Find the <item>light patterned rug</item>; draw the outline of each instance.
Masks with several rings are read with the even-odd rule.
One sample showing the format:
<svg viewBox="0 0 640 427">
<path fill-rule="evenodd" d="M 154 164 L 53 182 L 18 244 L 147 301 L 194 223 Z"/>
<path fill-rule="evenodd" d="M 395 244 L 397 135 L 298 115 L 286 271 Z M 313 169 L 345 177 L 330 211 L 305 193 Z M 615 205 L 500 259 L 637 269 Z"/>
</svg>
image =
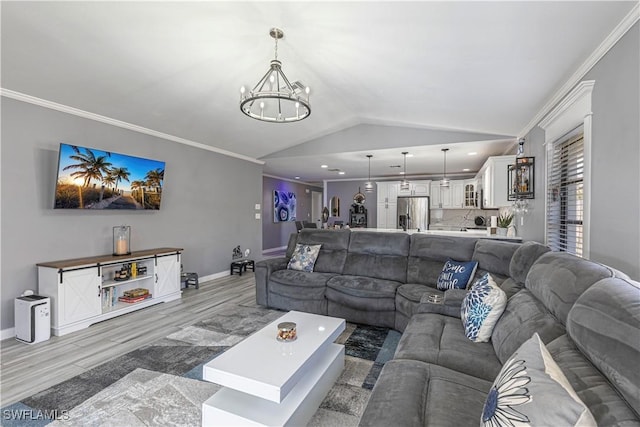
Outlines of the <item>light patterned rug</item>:
<svg viewBox="0 0 640 427">
<path fill-rule="evenodd" d="M 25 410 L 34 415 L 28 420 L 17 421 L 4 419 L 2 426 L 58 426 L 192 426 L 201 424 L 201 404 L 221 387 L 202 379 L 202 367 L 215 357 L 265 325 L 282 316 L 284 312 L 255 306 L 241 306 L 232 307 L 210 319 L 194 324 L 144 347 L 140 348 L 1 410 Z M 310 422 L 309 426 L 346 426 L 357 425 L 382 366 L 392 358 L 401 333 L 384 328 L 347 324 L 347 329 L 336 341 L 345 345 L 345 369 L 326 397 Z M 51 413 L 58 415 L 53 422 Z"/>
</svg>

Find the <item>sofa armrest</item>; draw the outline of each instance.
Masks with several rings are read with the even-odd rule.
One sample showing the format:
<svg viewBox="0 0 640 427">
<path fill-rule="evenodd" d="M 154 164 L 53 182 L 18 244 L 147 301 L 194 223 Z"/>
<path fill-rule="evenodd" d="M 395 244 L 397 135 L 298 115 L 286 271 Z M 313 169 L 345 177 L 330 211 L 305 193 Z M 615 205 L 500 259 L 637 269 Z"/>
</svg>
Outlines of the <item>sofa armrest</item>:
<svg viewBox="0 0 640 427">
<path fill-rule="evenodd" d="M 416 313 L 433 313 L 460 318 L 461 303 L 467 292 L 466 290 L 458 289 L 452 289 L 444 292 L 442 301 L 437 303 L 431 302 L 429 300 L 431 293 L 427 293 L 423 295 L 419 304 L 416 309 Z"/>
<path fill-rule="evenodd" d="M 255 264 L 256 299 L 257 304 L 265 306 L 268 306 L 268 284 L 270 275 L 276 271 L 286 269 L 288 264 L 289 259 L 285 257 L 280 257 L 278 258 L 273 258 L 260 261 Z"/>
</svg>

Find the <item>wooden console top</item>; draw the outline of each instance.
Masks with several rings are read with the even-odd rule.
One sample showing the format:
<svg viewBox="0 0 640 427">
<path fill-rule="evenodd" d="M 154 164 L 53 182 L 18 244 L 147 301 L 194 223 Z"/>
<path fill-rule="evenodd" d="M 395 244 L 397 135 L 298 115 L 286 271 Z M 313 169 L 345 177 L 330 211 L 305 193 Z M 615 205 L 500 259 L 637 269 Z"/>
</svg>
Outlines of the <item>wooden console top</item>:
<svg viewBox="0 0 640 427">
<path fill-rule="evenodd" d="M 147 257 L 162 254 L 182 252 L 184 248 L 174 248 L 169 247 L 165 248 L 158 248 L 145 250 L 135 251 L 127 255 L 116 256 L 111 254 L 96 256 L 55 261 L 36 263 L 37 266 L 61 269 L 85 265 L 123 261 L 129 259 Z"/>
</svg>

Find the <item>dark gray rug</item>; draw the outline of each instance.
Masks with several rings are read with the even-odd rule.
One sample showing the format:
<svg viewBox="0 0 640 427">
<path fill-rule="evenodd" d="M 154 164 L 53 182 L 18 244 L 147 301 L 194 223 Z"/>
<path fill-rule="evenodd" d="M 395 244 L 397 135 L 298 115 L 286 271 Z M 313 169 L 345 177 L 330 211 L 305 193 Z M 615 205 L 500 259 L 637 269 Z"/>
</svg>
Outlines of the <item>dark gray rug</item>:
<svg viewBox="0 0 640 427">
<path fill-rule="evenodd" d="M 30 415 L 21 419 L 3 419 L 2 426 L 29 426 L 58 425 L 143 426 L 156 425 L 191 426 L 200 424 L 202 403 L 218 390 L 219 386 L 202 380 L 202 367 L 215 357 L 265 325 L 282 316 L 284 312 L 257 307 L 237 306 L 206 320 L 185 328 L 160 340 L 124 355 L 3 409 L 3 414 L 9 411 Z M 344 344 L 346 354 L 344 371 L 321 405 L 309 425 L 314 426 L 357 425 L 382 366 L 392 358 L 401 333 L 384 328 L 347 324 L 347 328 L 337 341 Z"/>
</svg>

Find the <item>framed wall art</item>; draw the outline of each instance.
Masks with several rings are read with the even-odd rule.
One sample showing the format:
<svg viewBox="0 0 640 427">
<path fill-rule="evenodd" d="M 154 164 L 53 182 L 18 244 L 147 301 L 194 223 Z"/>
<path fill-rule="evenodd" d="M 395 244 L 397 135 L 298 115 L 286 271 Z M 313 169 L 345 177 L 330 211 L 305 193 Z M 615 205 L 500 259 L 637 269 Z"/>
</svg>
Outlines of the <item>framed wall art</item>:
<svg viewBox="0 0 640 427">
<path fill-rule="evenodd" d="M 274 202 L 274 222 L 279 222 L 296 221 L 296 196 L 294 192 L 274 190 L 273 194 Z"/>
</svg>

